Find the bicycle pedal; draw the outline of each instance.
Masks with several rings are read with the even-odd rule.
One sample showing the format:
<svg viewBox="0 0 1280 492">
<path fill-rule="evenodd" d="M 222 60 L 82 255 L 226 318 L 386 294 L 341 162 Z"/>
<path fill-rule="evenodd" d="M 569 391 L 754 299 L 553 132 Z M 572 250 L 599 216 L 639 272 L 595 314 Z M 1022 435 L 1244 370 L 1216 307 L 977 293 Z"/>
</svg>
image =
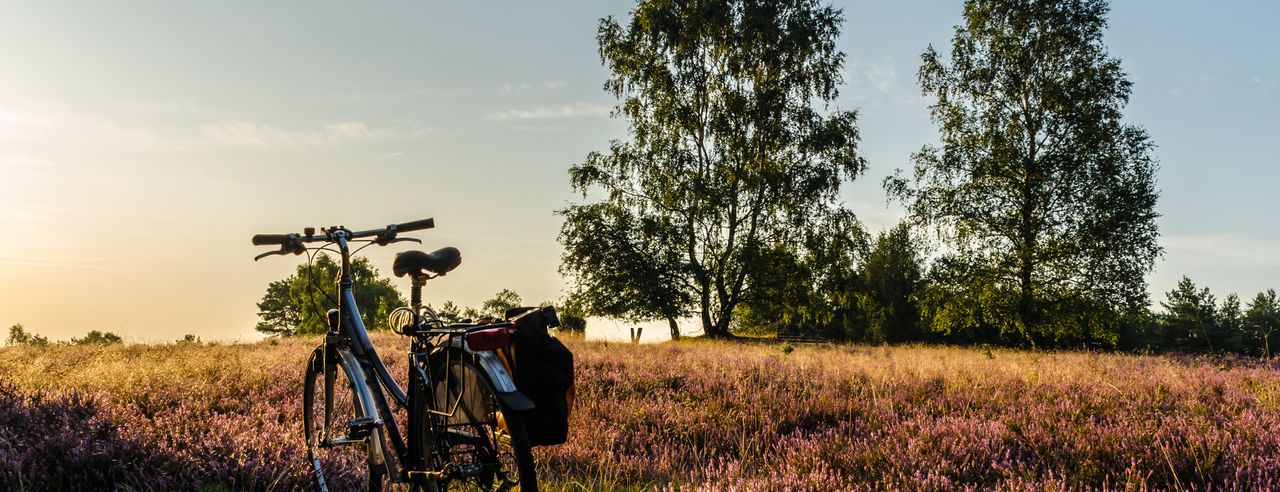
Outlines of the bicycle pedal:
<svg viewBox="0 0 1280 492">
<path fill-rule="evenodd" d="M 348 422 L 348 434 L 347 438 L 350 440 L 359 440 L 367 438 L 371 434 L 373 430 L 381 426 L 382 422 L 378 419 L 371 417 L 359 417 Z"/>
</svg>

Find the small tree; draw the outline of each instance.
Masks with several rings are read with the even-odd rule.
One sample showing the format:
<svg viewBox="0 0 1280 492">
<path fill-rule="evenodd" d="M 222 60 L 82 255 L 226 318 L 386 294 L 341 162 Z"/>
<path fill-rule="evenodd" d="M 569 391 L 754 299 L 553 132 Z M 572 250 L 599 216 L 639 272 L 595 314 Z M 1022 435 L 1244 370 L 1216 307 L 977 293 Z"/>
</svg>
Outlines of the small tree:
<svg viewBox="0 0 1280 492">
<path fill-rule="evenodd" d="M 913 238 L 908 223 L 902 223 L 879 235 L 861 268 L 862 288 L 858 300 L 858 307 L 865 313 L 867 322 L 866 342 L 899 342 L 922 339 L 919 327 L 920 316 L 917 293 L 923 285 L 923 259 L 918 242 Z"/>
<path fill-rule="evenodd" d="M 440 308 L 434 310 L 438 318 L 445 323 L 454 323 L 459 322 L 463 319 L 461 309 L 451 301 L 445 301 Z"/>
<path fill-rule="evenodd" d="M 260 321 L 255 329 L 261 332 L 273 335 L 288 336 L 327 332 L 327 309 L 336 307 L 337 291 L 335 280 L 341 267 L 336 261 L 326 254 L 316 254 L 310 269 L 310 278 L 307 264 L 299 264 L 294 274 L 284 279 L 270 283 L 264 296 L 258 304 Z M 378 270 L 371 265 L 366 257 L 354 257 L 351 263 L 354 282 L 353 293 L 368 329 L 387 329 L 386 316 L 396 307 L 406 305 L 391 279 L 380 276 Z"/>
<path fill-rule="evenodd" d="M 27 332 L 21 323 L 11 325 L 7 342 L 8 345 L 21 345 L 46 346 L 50 343 L 46 337 L 36 334 Z"/>
<path fill-rule="evenodd" d="M 493 298 L 487 300 L 482 304 L 481 315 L 491 317 L 503 317 L 508 309 L 521 307 L 522 298 L 512 290 L 504 289 L 495 294 Z"/>
<path fill-rule="evenodd" d="M 1220 342 L 1219 350 L 1240 353 L 1247 352 L 1248 337 L 1244 327 L 1244 316 L 1239 296 L 1235 293 L 1230 293 L 1222 302 L 1218 308 L 1218 312 L 1215 335 Z"/>
<path fill-rule="evenodd" d="M 1166 311 L 1161 320 L 1161 342 L 1164 346 L 1177 349 L 1198 351 L 1203 350 L 1214 351 L 1222 347 L 1220 332 L 1218 325 L 1218 311 L 1215 299 L 1207 287 L 1200 290 L 1188 277 L 1184 276 L 1174 289 L 1166 294 L 1167 300 L 1161 303 Z"/>
<path fill-rule="evenodd" d="M 581 302 L 572 296 L 568 296 L 561 304 L 558 313 L 560 320 L 560 328 L 565 331 L 580 334 L 584 334 L 587 326 L 586 314 Z"/>
<path fill-rule="evenodd" d="M 71 344 L 76 345 L 80 345 L 101 344 L 106 345 L 122 343 L 122 338 L 114 333 L 108 332 L 103 332 L 96 330 L 91 330 L 83 338 L 71 338 Z"/>
<path fill-rule="evenodd" d="M 668 321 L 673 340 L 679 340 L 680 334 L 676 320 L 689 310 L 691 301 L 684 284 L 687 271 L 678 245 L 670 243 L 679 237 L 670 224 L 656 217 L 644 217 L 616 204 L 599 203 L 572 207 L 561 212 L 565 219 L 559 238 L 565 248 L 560 271 L 575 280 L 576 284 L 570 296 L 584 315 L 597 315 L 636 321 L 663 319 Z"/>
<path fill-rule="evenodd" d="M 1246 332 L 1254 342 L 1260 342 L 1262 346 L 1261 354 L 1269 360 L 1273 355 L 1272 348 L 1280 332 L 1280 304 L 1277 300 L 1277 292 L 1273 289 L 1269 289 L 1265 292 L 1258 293 L 1250 304 L 1244 316 L 1244 328 Z"/>
</svg>

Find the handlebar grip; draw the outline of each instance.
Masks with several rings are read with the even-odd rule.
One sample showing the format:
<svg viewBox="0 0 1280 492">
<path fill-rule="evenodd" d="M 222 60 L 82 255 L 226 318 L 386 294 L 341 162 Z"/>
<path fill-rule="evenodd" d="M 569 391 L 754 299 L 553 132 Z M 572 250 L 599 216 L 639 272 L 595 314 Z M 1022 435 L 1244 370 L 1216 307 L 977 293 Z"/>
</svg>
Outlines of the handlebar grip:
<svg viewBox="0 0 1280 492">
<path fill-rule="evenodd" d="M 252 244 L 260 246 L 263 245 L 281 245 L 288 239 L 289 235 L 285 234 L 257 234 L 252 237 Z"/>
<path fill-rule="evenodd" d="M 434 218 L 429 218 L 425 219 L 403 223 L 396 225 L 396 232 L 406 232 L 410 231 L 434 228 Z"/>
</svg>

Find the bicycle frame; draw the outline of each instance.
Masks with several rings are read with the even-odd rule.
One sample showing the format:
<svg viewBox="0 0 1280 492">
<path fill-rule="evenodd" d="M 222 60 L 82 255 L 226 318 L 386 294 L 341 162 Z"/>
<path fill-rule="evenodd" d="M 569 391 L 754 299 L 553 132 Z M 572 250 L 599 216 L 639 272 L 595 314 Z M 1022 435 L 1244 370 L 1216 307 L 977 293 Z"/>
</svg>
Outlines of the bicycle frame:
<svg viewBox="0 0 1280 492">
<path fill-rule="evenodd" d="M 336 325 L 331 324 L 323 345 L 312 356 L 321 356 L 327 372 L 331 363 L 336 371 L 339 363 L 350 377 L 362 414 L 356 417 L 373 419 L 379 422 L 369 437 L 375 466 L 386 466 L 393 481 L 401 482 L 427 470 L 416 471 L 412 469 L 422 463 L 421 446 L 409 446 L 428 437 L 415 435 L 420 427 L 418 419 L 429 418 L 426 402 L 416 400 L 425 396 L 415 388 L 430 388 L 432 382 L 425 368 L 431 345 L 422 335 L 447 334 L 463 334 L 465 330 L 429 330 L 412 336 L 408 365 L 409 395 L 391 375 L 372 344 L 352 290 L 353 281 L 347 232 L 339 230 L 333 232 L 341 257 L 338 304 L 339 315 Z M 513 380 L 492 352 L 473 352 L 455 336 L 451 341 L 457 340 L 456 348 L 474 356 L 501 400 L 515 410 L 527 410 L 533 406 L 531 401 L 516 390 Z M 401 432 L 384 389 L 389 393 L 396 406 L 408 410 L 408 440 Z M 386 433 L 394 449 L 399 467 L 387 466 L 385 443 L 381 438 L 382 432 Z"/>
<path fill-rule="evenodd" d="M 338 283 L 339 314 L 336 327 L 331 325 L 322 349 L 325 364 L 341 363 L 349 375 L 359 375 L 351 379 L 356 398 L 361 401 L 362 416 L 381 422 L 370 438 L 376 464 L 386 465 L 386 452 L 380 432 L 387 432 L 401 467 L 387 467 L 393 477 L 400 478 L 407 471 L 403 465 L 416 462 L 410 455 L 409 448 L 394 418 L 394 414 L 383 389 L 387 389 L 396 405 L 401 408 L 409 408 L 409 398 L 404 389 L 390 374 L 370 340 L 352 290 L 354 282 L 351 269 L 348 239 L 343 231 L 334 231 L 337 236 L 335 240 L 341 255 L 341 268 Z M 414 428 L 414 419 L 422 417 L 410 413 L 408 425 L 410 429 Z M 410 377 L 414 377 L 414 367 L 418 367 L 417 360 L 411 360 Z"/>
</svg>

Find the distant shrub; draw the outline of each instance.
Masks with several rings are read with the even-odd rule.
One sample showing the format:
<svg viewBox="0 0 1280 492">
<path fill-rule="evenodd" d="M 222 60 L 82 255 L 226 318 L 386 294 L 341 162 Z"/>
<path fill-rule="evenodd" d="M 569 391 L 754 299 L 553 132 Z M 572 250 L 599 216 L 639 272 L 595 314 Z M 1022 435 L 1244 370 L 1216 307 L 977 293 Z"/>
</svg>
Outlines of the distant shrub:
<svg viewBox="0 0 1280 492">
<path fill-rule="evenodd" d="M 122 337 L 110 332 L 101 332 L 97 330 L 91 330 L 83 338 L 71 338 L 71 344 L 76 345 L 102 344 L 107 345 L 112 344 L 123 343 Z"/>
<path fill-rule="evenodd" d="M 46 337 L 32 333 L 28 333 L 23 325 L 19 323 L 11 326 L 9 336 L 7 340 L 7 345 L 22 345 L 45 346 L 49 345 L 49 341 Z"/>
</svg>

